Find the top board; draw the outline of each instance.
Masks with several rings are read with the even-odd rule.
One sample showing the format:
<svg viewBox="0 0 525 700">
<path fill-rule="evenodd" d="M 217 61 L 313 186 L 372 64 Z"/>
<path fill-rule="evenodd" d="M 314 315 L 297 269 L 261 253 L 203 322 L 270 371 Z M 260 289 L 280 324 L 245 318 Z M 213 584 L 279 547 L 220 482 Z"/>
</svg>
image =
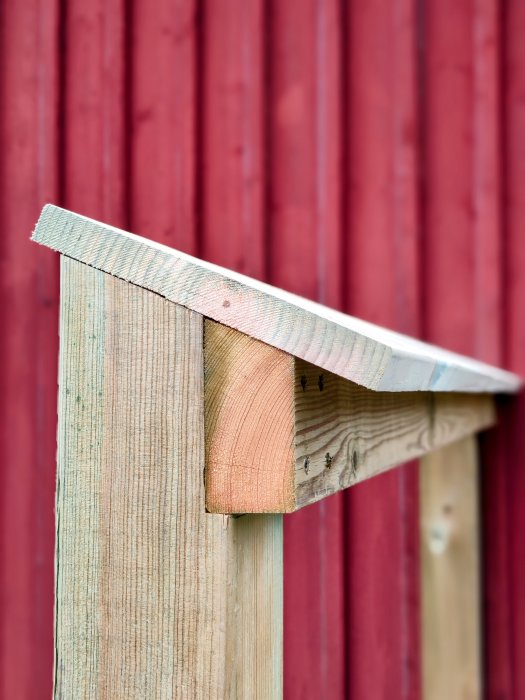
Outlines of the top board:
<svg viewBox="0 0 525 700">
<path fill-rule="evenodd" d="M 409 391 L 514 393 L 519 390 L 522 381 L 514 374 L 422 342 L 339 312 L 243 275 L 197 259 L 166 246 L 51 205 L 45 205 L 33 235 L 33 240 L 74 259 L 163 296 L 167 299 L 360 385 L 376 391 Z"/>
</svg>

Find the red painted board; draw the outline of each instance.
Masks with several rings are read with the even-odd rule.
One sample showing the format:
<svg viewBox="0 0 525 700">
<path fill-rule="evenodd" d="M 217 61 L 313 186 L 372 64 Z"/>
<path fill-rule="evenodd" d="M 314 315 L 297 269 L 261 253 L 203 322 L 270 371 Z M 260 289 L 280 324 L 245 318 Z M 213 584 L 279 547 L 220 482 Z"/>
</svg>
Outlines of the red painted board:
<svg viewBox="0 0 525 700">
<path fill-rule="evenodd" d="M 147 0 L 135 0 L 129 30 L 129 84 L 127 133 L 130 169 L 127 196 L 130 229 L 136 232 L 191 254 L 198 255 L 200 251 L 196 223 L 197 194 L 196 189 L 197 148 L 196 143 L 199 115 L 197 109 L 197 52 L 198 18 L 195 0 L 160 0 L 153 5 Z"/>
<path fill-rule="evenodd" d="M 346 688 L 345 659 L 346 639 L 344 605 L 344 500 L 340 495 L 336 495 L 301 510 L 291 516 L 285 516 L 284 531 L 284 700 L 292 700 L 312 697 L 342 699 L 347 697 Z"/>
<path fill-rule="evenodd" d="M 419 331 L 419 231 L 418 152 L 419 142 L 416 94 L 416 20 L 414 4 L 410 0 L 394 3 L 383 0 L 371 3 L 366 0 L 353 0 L 347 12 L 347 35 L 345 43 L 347 110 L 345 125 L 348 143 L 347 163 L 348 187 L 345 198 L 348 225 L 345 231 L 347 311 L 365 316 L 370 320 L 413 335 Z"/>
<path fill-rule="evenodd" d="M 125 158 L 124 111 L 125 67 L 124 0 L 72 0 L 62 7 L 65 39 L 62 69 L 64 120 L 62 124 L 63 151 L 63 195 L 66 208 L 120 227 L 125 226 L 125 187 L 126 183 Z"/>
<path fill-rule="evenodd" d="M 391 3 L 387 0 L 372 3 L 357 0 L 349 5 L 347 24 L 348 178 L 347 215 L 347 311 L 374 322 L 416 335 L 419 330 L 418 172 L 417 168 L 418 120 L 416 105 L 416 53 L 415 8 L 412 2 Z M 345 493 L 346 517 L 346 550 L 347 650 L 348 698 L 419 698 L 421 689 L 420 642 L 418 510 L 418 464 L 411 464 L 359 485 Z"/>
<path fill-rule="evenodd" d="M 502 422 L 485 456 L 484 505 L 484 546 L 486 695 L 489 700 L 518 699 L 525 696 L 525 591 L 523 584 L 525 573 L 524 543 L 525 519 L 523 504 L 525 500 L 525 440 L 523 430 L 525 415 L 525 402 L 522 395 L 518 400 L 507 401 L 502 412 Z M 500 233 L 504 257 L 502 263 L 504 308 L 504 359 L 507 367 L 525 377 L 525 281 L 523 272 L 525 263 L 525 194 L 523 188 L 525 171 L 525 50 L 523 39 L 525 28 L 525 5 L 513 0 L 500 7 L 498 18 L 501 41 L 502 88 L 500 110 L 501 120 L 502 176 L 504 185 L 502 226 Z"/>
<path fill-rule="evenodd" d="M 505 277 L 507 298 L 507 349 L 506 360 L 509 367 L 525 378 L 525 175 L 525 46 L 523 40 L 525 33 L 525 3 L 513 0 L 507 4 L 505 54 L 506 78 L 506 154 L 506 166 L 505 175 L 507 184 L 505 241 L 506 247 Z M 507 444 L 507 466 L 509 481 L 509 492 L 510 598 L 512 607 L 511 640 L 512 645 L 511 654 L 514 676 L 514 698 L 525 697 L 525 529 L 525 434 L 523 428 L 525 420 L 525 398 L 523 394 L 514 406 L 509 426 L 510 434 Z"/>
<path fill-rule="evenodd" d="M 53 567 L 55 454 L 58 281 L 56 257 L 30 243 L 29 236 L 44 202 L 56 199 L 58 192 L 57 143 L 58 77 L 58 2 L 42 3 L 31 1 L 21 3 L 5 3 L 2 7 L 0 52 L 1 94 L 0 141 L 2 148 L 0 190 L 0 214 L 2 222 L 0 247 L 0 463 L 0 697 L 28 700 L 50 697 L 52 684 L 53 647 Z"/>
<path fill-rule="evenodd" d="M 492 430 L 482 436 L 480 442 L 482 514 L 483 558 L 483 614 L 484 636 L 483 642 L 485 681 L 485 691 L 487 700 L 511 699 L 516 697 L 513 692 L 514 661 L 512 651 L 513 604 L 511 594 L 512 585 L 510 574 L 511 543 L 512 538 L 508 504 L 512 498 L 511 486 L 506 445 L 509 430 L 505 423 L 509 417 L 509 406 L 505 409 L 499 408 L 499 424 L 496 430 Z"/>
<path fill-rule="evenodd" d="M 511 610 L 511 616 L 509 633 L 511 644 L 511 659 L 513 675 L 513 697 L 517 699 L 525 697 L 525 671 L 523 661 L 525 657 L 525 597 L 523 583 L 525 575 L 525 510 L 523 506 L 525 499 L 525 443 L 523 429 L 525 418 L 525 400 L 522 394 L 512 407 L 508 427 L 507 457 L 505 465 L 509 484 L 507 506 L 509 518 L 508 536 L 509 552 L 509 587 Z"/>
<path fill-rule="evenodd" d="M 504 18 L 505 37 L 503 58 L 505 73 L 503 116 L 504 120 L 504 173 L 506 188 L 504 201 L 505 209 L 504 229 L 502 233 L 505 242 L 506 328 L 507 347 L 505 360 L 509 368 L 525 377 L 525 321 L 524 314 L 525 292 L 525 192 L 524 184 L 525 168 L 525 45 L 523 41 L 525 34 L 525 4 L 519 0 L 509 0 Z"/>
<path fill-rule="evenodd" d="M 474 296 L 474 227 L 473 166 L 474 158 L 473 87 L 473 16 L 471 3 L 451 0 L 431 0 L 426 4 L 424 29 L 425 43 L 424 77 L 425 81 L 424 122 L 425 169 L 424 174 L 425 217 L 423 221 L 424 251 L 424 331 L 427 339 L 459 352 L 471 355 L 475 349 L 476 323 Z"/>
<path fill-rule="evenodd" d="M 504 246 L 502 206 L 502 128 L 500 96 L 501 92 L 501 42 L 499 16 L 500 4 L 497 0 L 476 0 L 473 6 L 471 25 L 473 53 L 472 118 L 473 149 L 472 172 L 472 214 L 474 265 L 473 270 L 473 287 L 475 325 L 472 351 L 477 358 L 496 365 L 503 364 L 504 331 L 503 326 L 504 309 L 503 305 L 502 254 Z"/>
<path fill-rule="evenodd" d="M 525 479 L 523 466 L 525 462 L 525 442 L 523 438 L 523 426 L 525 418 L 525 401 L 522 397 L 500 400 L 498 428 L 482 437 L 483 490 L 483 528 L 484 550 L 483 560 L 484 606 L 484 636 L 485 692 L 488 700 L 518 700 L 523 697 L 524 683 L 523 659 L 525 639 L 525 604 L 522 581 L 525 574 L 523 558 L 525 518 L 523 512 L 523 503 L 525 496 Z"/>
<path fill-rule="evenodd" d="M 206 259 L 260 279 L 266 275 L 265 245 L 266 217 L 265 213 L 266 163 L 264 151 L 266 142 L 264 105 L 265 93 L 265 68 L 263 51 L 265 42 L 264 5 L 263 0 L 235 0 L 225 3 L 220 0 L 210 0 L 205 5 L 202 18 L 203 26 L 202 67 L 202 172 L 203 254 Z"/>
<path fill-rule="evenodd" d="M 268 130 L 269 184 L 268 202 L 269 230 L 269 276 L 272 283 L 307 297 L 320 300 L 335 307 L 342 306 L 341 152 L 342 148 L 340 83 L 341 77 L 340 47 L 342 42 L 339 9 L 337 2 L 291 0 L 285 3 L 271 2 L 268 20 L 269 43 L 267 47 L 269 64 Z M 340 495 L 285 518 L 284 545 L 284 697 L 290 700 L 307 697 L 342 698 L 346 696 L 345 650 L 343 500 Z"/>
</svg>

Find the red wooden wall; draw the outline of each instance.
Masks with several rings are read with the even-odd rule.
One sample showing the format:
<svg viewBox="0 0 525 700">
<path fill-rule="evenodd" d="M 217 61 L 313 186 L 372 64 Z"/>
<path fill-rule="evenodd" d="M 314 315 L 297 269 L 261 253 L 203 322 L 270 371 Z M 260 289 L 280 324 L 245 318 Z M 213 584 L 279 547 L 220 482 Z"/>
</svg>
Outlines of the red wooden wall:
<svg viewBox="0 0 525 700">
<path fill-rule="evenodd" d="M 377 322 L 525 373 L 525 3 L 521 0 L 79 0 L 4 0 L 0 5 L 0 291 L 0 513 L 0 697 L 19 700 L 49 698 L 53 655 L 53 517 L 58 283 L 57 256 L 27 242 L 42 203 L 52 201 Z M 421 696 L 417 465 L 412 463 L 285 519 L 285 698 L 416 699 Z M 485 685 L 487 698 L 505 700 L 525 698 L 525 405 L 505 407 L 506 424 L 483 440 Z"/>
</svg>

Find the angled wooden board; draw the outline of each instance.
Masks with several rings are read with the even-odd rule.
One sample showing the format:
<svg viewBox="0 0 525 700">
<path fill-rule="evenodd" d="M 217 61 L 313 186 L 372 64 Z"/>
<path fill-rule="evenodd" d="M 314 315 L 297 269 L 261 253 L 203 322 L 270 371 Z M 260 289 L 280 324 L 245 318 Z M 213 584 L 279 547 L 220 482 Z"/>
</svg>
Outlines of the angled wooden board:
<svg viewBox="0 0 525 700">
<path fill-rule="evenodd" d="M 98 269 L 157 293 L 170 300 L 265 343 L 369 389 L 384 392 L 397 391 L 516 392 L 522 383 L 518 377 L 510 373 L 378 327 L 241 275 L 201 261 L 162 245 L 47 204 L 34 231 L 33 240 Z"/>
</svg>

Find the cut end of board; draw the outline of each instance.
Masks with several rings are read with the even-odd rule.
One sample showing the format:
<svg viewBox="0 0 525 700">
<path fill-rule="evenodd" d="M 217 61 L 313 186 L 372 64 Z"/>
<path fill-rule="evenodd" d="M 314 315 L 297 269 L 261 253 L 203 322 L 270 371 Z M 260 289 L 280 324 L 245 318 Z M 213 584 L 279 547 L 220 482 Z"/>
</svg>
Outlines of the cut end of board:
<svg viewBox="0 0 525 700">
<path fill-rule="evenodd" d="M 204 344 L 206 469 L 206 508 L 211 513 L 291 512 L 295 509 L 294 458 L 294 442 L 293 357 L 220 324 L 205 320 Z"/>
</svg>

